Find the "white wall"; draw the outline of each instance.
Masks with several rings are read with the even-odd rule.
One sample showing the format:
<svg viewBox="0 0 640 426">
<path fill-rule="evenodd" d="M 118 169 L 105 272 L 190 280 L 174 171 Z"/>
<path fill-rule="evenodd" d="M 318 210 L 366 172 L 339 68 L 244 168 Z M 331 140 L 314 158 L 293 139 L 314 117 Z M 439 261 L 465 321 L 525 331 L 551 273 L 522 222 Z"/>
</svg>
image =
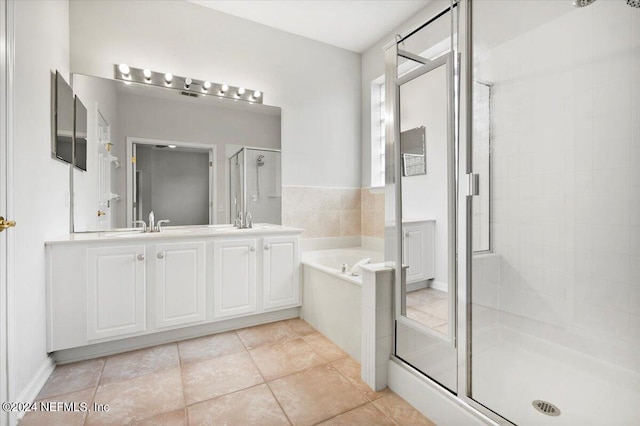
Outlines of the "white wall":
<svg viewBox="0 0 640 426">
<path fill-rule="evenodd" d="M 69 208 L 65 203 L 65 193 L 68 189 L 69 175 L 69 166 L 51 158 L 51 72 L 58 69 L 67 80 L 69 76 L 69 37 L 68 26 L 69 10 L 67 1 L 15 1 L 15 125 L 14 156 L 15 190 L 12 195 L 15 205 L 16 228 L 12 230 L 15 240 L 15 314 L 14 320 L 16 336 L 12 350 L 15 362 L 14 370 L 16 378 L 14 399 L 20 400 L 30 382 L 48 362 L 45 346 L 46 333 L 45 302 L 45 270 L 44 241 L 69 232 Z"/>
<path fill-rule="evenodd" d="M 113 63 L 127 63 L 133 66 L 143 67 L 261 90 L 265 93 L 265 103 L 282 107 L 283 185 L 294 185 L 349 187 L 361 187 L 360 159 L 360 55 L 183 1 L 166 1 L 150 4 L 145 1 L 71 1 L 71 68 L 75 72 L 113 78 Z"/>
<path fill-rule="evenodd" d="M 426 6 L 373 45 L 362 54 L 361 63 L 361 108 L 362 114 L 361 129 L 362 139 L 361 137 L 362 151 L 361 161 L 362 163 L 362 187 L 371 187 L 371 129 L 372 125 L 371 102 L 371 85 L 372 81 L 385 74 L 384 52 L 383 47 L 394 39 L 397 34 L 404 34 L 410 30 L 422 24 L 443 10 L 450 6 L 450 2 L 446 0 L 434 0 Z"/>
</svg>

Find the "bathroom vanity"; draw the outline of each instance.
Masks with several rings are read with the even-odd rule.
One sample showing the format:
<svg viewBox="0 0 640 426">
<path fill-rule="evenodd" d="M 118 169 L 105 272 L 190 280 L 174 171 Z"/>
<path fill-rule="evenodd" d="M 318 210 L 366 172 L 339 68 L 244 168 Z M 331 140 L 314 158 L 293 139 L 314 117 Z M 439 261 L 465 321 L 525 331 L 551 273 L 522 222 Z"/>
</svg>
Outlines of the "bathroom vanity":
<svg viewBox="0 0 640 426">
<path fill-rule="evenodd" d="M 295 308 L 301 305 L 299 270 L 301 229 L 257 223 L 252 229 L 238 229 L 228 225 L 189 227 L 166 227 L 162 232 L 144 233 L 139 231 L 103 232 L 72 234 L 46 243 L 47 281 L 48 352 L 58 351 L 139 336 L 145 336 L 171 330 L 186 329 L 182 336 L 192 337 L 186 328 L 227 321 L 226 329 L 234 328 L 231 320 Z M 130 339 L 130 347 L 141 346 L 140 340 Z M 262 322 L 270 321 L 267 316 Z"/>
</svg>

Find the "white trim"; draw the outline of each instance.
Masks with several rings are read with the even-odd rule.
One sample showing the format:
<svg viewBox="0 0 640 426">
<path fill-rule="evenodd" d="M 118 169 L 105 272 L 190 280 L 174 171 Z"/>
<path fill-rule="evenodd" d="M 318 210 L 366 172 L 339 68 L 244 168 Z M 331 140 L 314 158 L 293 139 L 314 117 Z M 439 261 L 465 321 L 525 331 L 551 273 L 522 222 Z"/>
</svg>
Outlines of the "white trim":
<svg viewBox="0 0 640 426">
<path fill-rule="evenodd" d="M 392 359 L 388 363 L 388 387 L 436 424 L 465 426 L 474 425 L 498 425 L 496 423 L 440 386 L 412 368 L 399 363 Z"/>
<path fill-rule="evenodd" d="M 29 402 L 30 403 L 35 401 L 42 388 L 54 370 L 56 366 L 55 362 L 49 356 L 44 359 L 40 367 L 34 375 L 30 382 L 26 386 L 19 396 L 11 401 Z M 26 412 L 24 411 L 16 412 L 16 416 L 13 420 L 19 421 Z"/>
<path fill-rule="evenodd" d="M 133 203 L 132 192 L 130 186 L 132 182 L 132 157 L 133 143 L 148 145 L 157 145 L 161 144 L 166 145 L 173 144 L 182 147 L 205 149 L 209 151 L 209 158 L 212 165 L 209 169 L 209 224 L 217 224 L 217 208 L 218 204 L 217 189 L 217 145 L 159 139 L 155 139 L 134 137 L 126 137 L 126 156 L 125 160 L 126 166 L 126 192 L 127 196 L 126 201 L 126 227 L 130 227 L 133 219 L 132 210 Z"/>
<path fill-rule="evenodd" d="M 0 96 L 0 153 L 0 171 L 4 174 L 0 179 L 0 202 L 1 214 L 7 219 L 14 218 L 13 190 L 14 186 L 13 161 L 14 155 L 14 142 L 13 138 L 14 126 L 13 120 L 14 112 L 14 87 L 15 45 L 14 22 L 14 1 L 0 0 L 0 20 L 2 24 L 3 31 L 0 35 L 0 51 L 5 52 L 0 61 Z M 0 396 L 2 401 L 17 401 L 16 397 L 15 340 L 15 252 L 14 231 L 6 230 L 0 238 L 3 248 L 0 252 L 4 256 L 0 262 L 0 311 L 3 315 L 0 319 L 0 382 Z M 17 423 L 16 413 L 7 414 L 3 412 L 0 416 L 0 425 Z"/>
</svg>

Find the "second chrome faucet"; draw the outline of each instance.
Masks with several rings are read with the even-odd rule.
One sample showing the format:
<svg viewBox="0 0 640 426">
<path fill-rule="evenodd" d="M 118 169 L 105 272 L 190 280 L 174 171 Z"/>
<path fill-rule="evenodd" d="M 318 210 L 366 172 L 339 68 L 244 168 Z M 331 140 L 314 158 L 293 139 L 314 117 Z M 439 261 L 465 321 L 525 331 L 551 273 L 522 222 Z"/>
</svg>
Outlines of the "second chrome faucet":
<svg viewBox="0 0 640 426">
<path fill-rule="evenodd" d="M 155 216 L 152 210 L 149 215 L 148 224 L 141 220 L 137 220 L 133 222 L 134 225 L 141 224 L 144 232 L 162 232 L 162 225 L 166 223 L 170 223 L 170 220 L 162 219 L 164 220 L 159 220 L 156 225 Z"/>
</svg>

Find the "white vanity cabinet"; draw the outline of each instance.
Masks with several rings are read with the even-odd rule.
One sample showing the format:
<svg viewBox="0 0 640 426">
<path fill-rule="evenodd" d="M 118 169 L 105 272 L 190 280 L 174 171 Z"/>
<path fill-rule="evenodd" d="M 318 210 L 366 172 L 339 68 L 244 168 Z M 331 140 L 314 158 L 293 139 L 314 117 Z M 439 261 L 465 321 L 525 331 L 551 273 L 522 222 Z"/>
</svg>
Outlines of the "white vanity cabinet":
<svg viewBox="0 0 640 426">
<path fill-rule="evenodd" d="M 145 246 L 141 245 L 93 248 L 86 249 L 87 280 L 86 285 L 86 338 L 90 340 L 125 335 L 132 333 L 144 331 L 146 327 L 145 280 Z M 81 258 L 69 258 L 69 264 L 60 266 L 74 270 L 83 264 Z"/>
<path fill-rule="evenodd" d="M 213 243 L 213 259 L 214 277 L 213 282 L 214 298 L 213 315 L 215 319 L 227 318 L 245 314 L 255 313 L 257 308 L 256 303 L 256 248 L 258 241 L 254 239 L 239 239 L 237 240 L 221 240 Z"/>
<path fill-rule="evenodd" d="M 403 223 L 403 263 L 408 266 L 406 273 L 406 282 L 409 284 L 423 281 L 435 278 L 434 243 L 435 221 L 413 221 Z"/>
<path fill-rule="evenodd" d="M 119 234 L 90 235 L 76 234 L 60 241 L 46 243 L 47 265 L 47 350 L 52 352 L 111 342 L 120 349 L 144 345 L 155 339 L 160 342 L 192 335 L 200 335 L 214 329 L 228 329 L 297 315 L 290 310 L 300 306 L 299 251 L 300 230 L 273 225 L 278 231 L 229 230 L 200 235 L 194 232 L 187 235 Z M 254 321 L 244 317 L 263 315 Z M 154 338 L 149 334 L 167 332 Z"/>
<path fill-rule="evenodd" d="M 192 324 L 204 321 L 206 316 L 205 305 L 205 272 L 205 243 L 201 241 L 190 242 L 168 243 L 156 244 L 154 248 L 156 275 L 155 273 L 156 324 L 158 328 Z"/>
<path fill-rule="evenodd" d="M 295 306 L 301 304 L 300 291 L 300 280 L 299 239 L 296 237 L 270 237 L 263 239 L 263 305 L 265 310 L 276 309 L 291 306 Z"/>
</svg>

